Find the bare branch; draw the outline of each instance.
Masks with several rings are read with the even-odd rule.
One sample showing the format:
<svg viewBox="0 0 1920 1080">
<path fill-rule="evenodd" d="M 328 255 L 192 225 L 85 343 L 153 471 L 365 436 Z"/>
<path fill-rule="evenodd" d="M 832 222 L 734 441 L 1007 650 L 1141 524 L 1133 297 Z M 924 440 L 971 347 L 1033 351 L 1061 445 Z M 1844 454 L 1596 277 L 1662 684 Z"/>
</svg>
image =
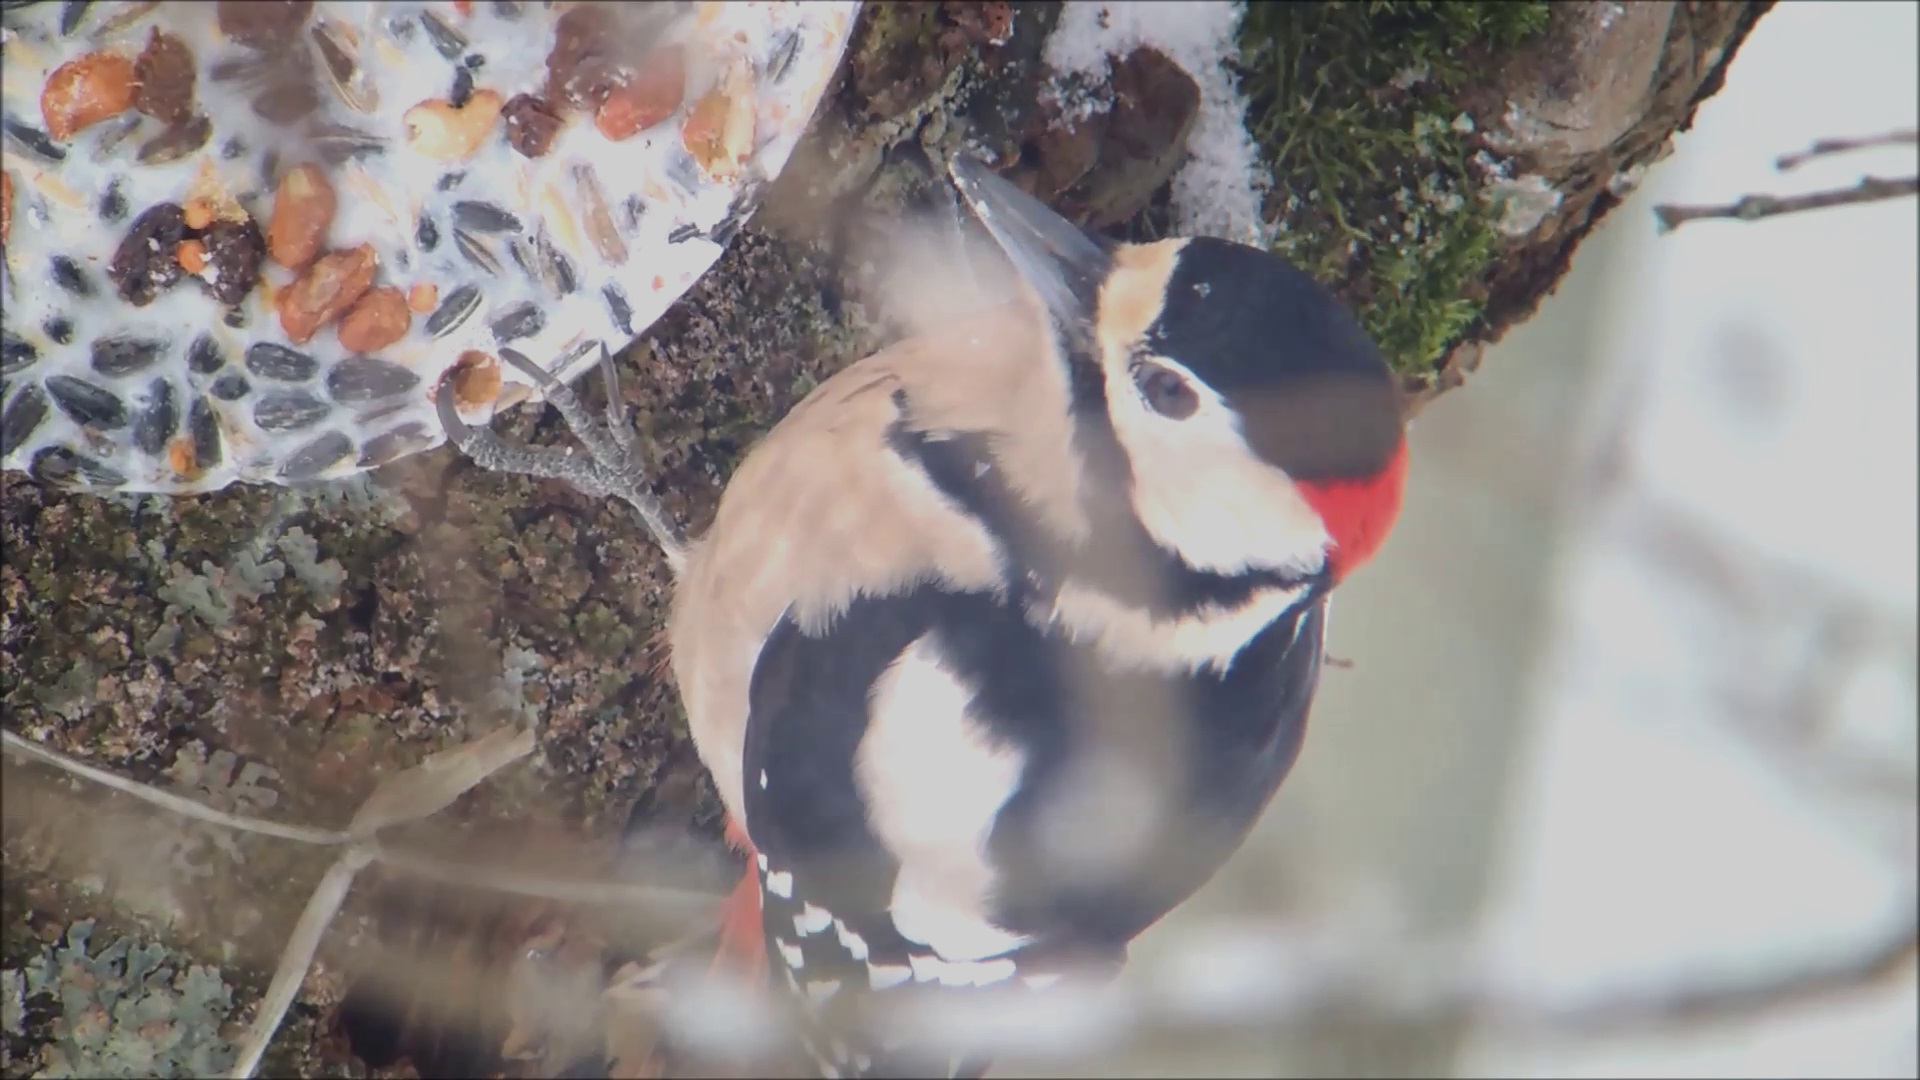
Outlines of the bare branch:
<svg viewBox="0 0 1920 1080">
<path fill-rule="evenodd" d="M 1689 221 L 1711 219 L 1754 221 L 1782 215 L 1838 206 L 1862 204 L 1913 195 L 1920 192 L 1920 175 L 1893 179 L 1866 177 L 1853 186 L 1790 196 L 1750 194 L 1732 203 L 1722 205 L 1698 206 L 1663 204 L 1655 207 L 1655 213 L 1661 232 L 1668 232 Z"/>
<path fill-rule="evenodd" d="M 348 833 L 281 823 L 222 811 L 185 797 L 150 786 L 83 763 L 62 753 L 8 731 L 0 731 L 0 743 L 7 749 L 184 816 L 252 833 L 317 845 L 337 845 L 350 839 Z"/>
<path fill-rule="evenodd" d="M 1776 170 L 1788 171 L 1818 157 L 1849 152 L 1857 150 L 1904 144 L 1920 143 L 1920 129 L 1909 128 L 1872 136 L 1827 138 L 1816 141 L 1807 150 L 1783 155 L 1776 159 Z"/>
<path fill-rule="evenodd" d="M 385 826 L 418 820 L 439 812 L 494 772 L 531 752 L 535 744 L 531 729 L 500 728 L 479 739 L 429 756 L 416 766 L 383 779 L 364 802 L 350 824 L 349 831 L 354 837 L 364 837 Z"/>
<path fill-rule="evenodd" d="M 388 869 L 442 883 L 477 887 L 499 892 L 586 905 L 642 905 L 666 908 L 678 915 L 708 913 L 721 897 L 696 890 L 585 879 L 557 879 L 549 875 L 522 873 L 447 861 L 418 852 L 381 845 L 374 849 L 377 859 Z"/>
<path fill-rule="evenodd" d="M 350 889 L 354 877 L 372 858 L 372 850 L 362 844 L 349 848 L 333 863 L 313 892 L 281 954 L 271 982 L 259 1006 L 247 1038 L 230 1075 L 240 1080 L 250 1078 L 302 985 L 322 938 Z"/>
<path fill-rule="evenodd" d="M 1553 1010 L 1519 1009 L 1503 1017 L 1498 1010 L 1488 1009 L 1486 1016 L 1500 1032 L 1527 1037 L 1551 1036 L 1588 1038 L 1633 1033 L 1667 1031 L 1709 1024 L 1751 1020 L 1782 1009 L 1811 1007 L 1835 998 L 1911 978 L 1920 944 L 1920 927 L 1906 925 L 1851 955 L 1788 970 L 1770 979 L 1732 979 L 1666 988 L 1648 988 Z"/>
</svg>

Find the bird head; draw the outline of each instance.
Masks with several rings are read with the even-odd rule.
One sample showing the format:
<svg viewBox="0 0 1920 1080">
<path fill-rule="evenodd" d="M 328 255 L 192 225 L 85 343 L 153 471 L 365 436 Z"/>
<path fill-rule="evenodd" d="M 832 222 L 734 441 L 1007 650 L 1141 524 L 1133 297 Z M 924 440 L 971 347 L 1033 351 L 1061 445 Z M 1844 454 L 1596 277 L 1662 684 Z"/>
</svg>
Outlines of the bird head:
<svg viewBox="0 0 1920 1080">
<path fill-rule="evenodd" d="M 1310 276 L 1265 249 L 1207 237 L 1125 245 L 1088 233 L 969 157 L 955 157 L 950 168 L 956 187 L 1037 302 L 1051 332 L 1049 361 L 1063 366 L 1076 442 L 1089 468 L 1157 544 L 1199 571 L 1232 576 L 1259 572 L 1325 573 L 1336 582 L 1374 555 L 1398 516 L 1407 456 L 1398 391 L 1386 362 L 1347 307 Z"/>
</svg>

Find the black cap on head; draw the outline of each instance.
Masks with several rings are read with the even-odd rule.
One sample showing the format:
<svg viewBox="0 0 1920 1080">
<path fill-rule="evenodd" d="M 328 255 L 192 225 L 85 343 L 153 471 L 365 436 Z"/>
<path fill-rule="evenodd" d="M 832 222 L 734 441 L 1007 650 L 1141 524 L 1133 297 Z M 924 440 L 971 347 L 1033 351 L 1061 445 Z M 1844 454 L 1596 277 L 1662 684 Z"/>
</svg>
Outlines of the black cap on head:
<svg viewBox="0 0 1920 1080">
<path fill-rule="evenodd" d="M 1260 249 L 1213 238 L 1193 238 L 1182 247 L 1166 286 L 1163 305 L 1146 338 L 1149 348 L 1188 367 L 1232 405 L 1242 418 L 1244 438 L 1255 451 L 1299 481 L 1370 477 L 1386 464 L 1402 438 L 1399 399 L 1390 368 L 1351 312 L 1320 283 L 1282 258 Z"/>
</svg>

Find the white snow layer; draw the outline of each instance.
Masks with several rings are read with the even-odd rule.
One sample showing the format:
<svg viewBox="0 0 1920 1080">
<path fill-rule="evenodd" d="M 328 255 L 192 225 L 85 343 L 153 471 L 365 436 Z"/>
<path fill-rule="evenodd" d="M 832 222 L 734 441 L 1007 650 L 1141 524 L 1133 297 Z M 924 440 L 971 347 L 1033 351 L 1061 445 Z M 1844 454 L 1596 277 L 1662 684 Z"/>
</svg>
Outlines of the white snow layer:
<svg viewBox="0 0 1920 1080">
<path fill-rule="evenodd" d="M 1190 76 L 1200 89 L 1199 110 L 1187 142 L 1188 159 L 1172 182 L 1172 201 L 1181 233 L 1213 236 L 1261 245 L 1268 238 L 1259 207 L 1268 182 L 1245 124 L 1246 106 L 1227 63 L 1236 55 L 1236 34 L 1245 9 L 1240 1 L 1103 3 L 1092 0 L 1069 0 L 1046 47 L 1046 60 L 1054 72 L 1104 78 L 1111 58 L 1123 58 L 1143 46 L 1160 51 Z"/>
</svg>

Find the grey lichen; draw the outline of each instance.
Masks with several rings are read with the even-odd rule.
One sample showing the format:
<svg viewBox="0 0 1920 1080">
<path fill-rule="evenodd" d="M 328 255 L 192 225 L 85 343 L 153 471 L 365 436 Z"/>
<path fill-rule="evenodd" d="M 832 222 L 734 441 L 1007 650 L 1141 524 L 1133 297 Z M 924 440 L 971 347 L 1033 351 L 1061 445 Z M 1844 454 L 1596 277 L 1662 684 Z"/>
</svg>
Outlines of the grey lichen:
<svg viewBox="0 0 1920 1080">
<path fill-rule="evenodd" d="M 321 560 L 316 540 L 299 527 L 294 525 L 278 540 L 278 547 L 294 577 L 317 598 L 330 598 L 336 596 L 346 580 L 345 570 L 336 559 Z"/>
<path fill-rule="evenodd" d="M 9 1036 L 25 1037 L 28 1007 L 43 996 L 57 1012 L 49 1026 L 50 1041 L 39 1047 L 36 1077 L 195 1077 L 221 1074 L 231 1066 L 235 1050 L 222 1033 L 232 1006 L 232 990 L 211 967 L 174 962 L 166 946 L 122 937 L 97 952 L 90 952 L 93 920 L 71 923 L 62 942 L 50 945 L 20 970 L 0 972 L 0 988 L 8 997 L 1 1011 Z"/>
</svg>

